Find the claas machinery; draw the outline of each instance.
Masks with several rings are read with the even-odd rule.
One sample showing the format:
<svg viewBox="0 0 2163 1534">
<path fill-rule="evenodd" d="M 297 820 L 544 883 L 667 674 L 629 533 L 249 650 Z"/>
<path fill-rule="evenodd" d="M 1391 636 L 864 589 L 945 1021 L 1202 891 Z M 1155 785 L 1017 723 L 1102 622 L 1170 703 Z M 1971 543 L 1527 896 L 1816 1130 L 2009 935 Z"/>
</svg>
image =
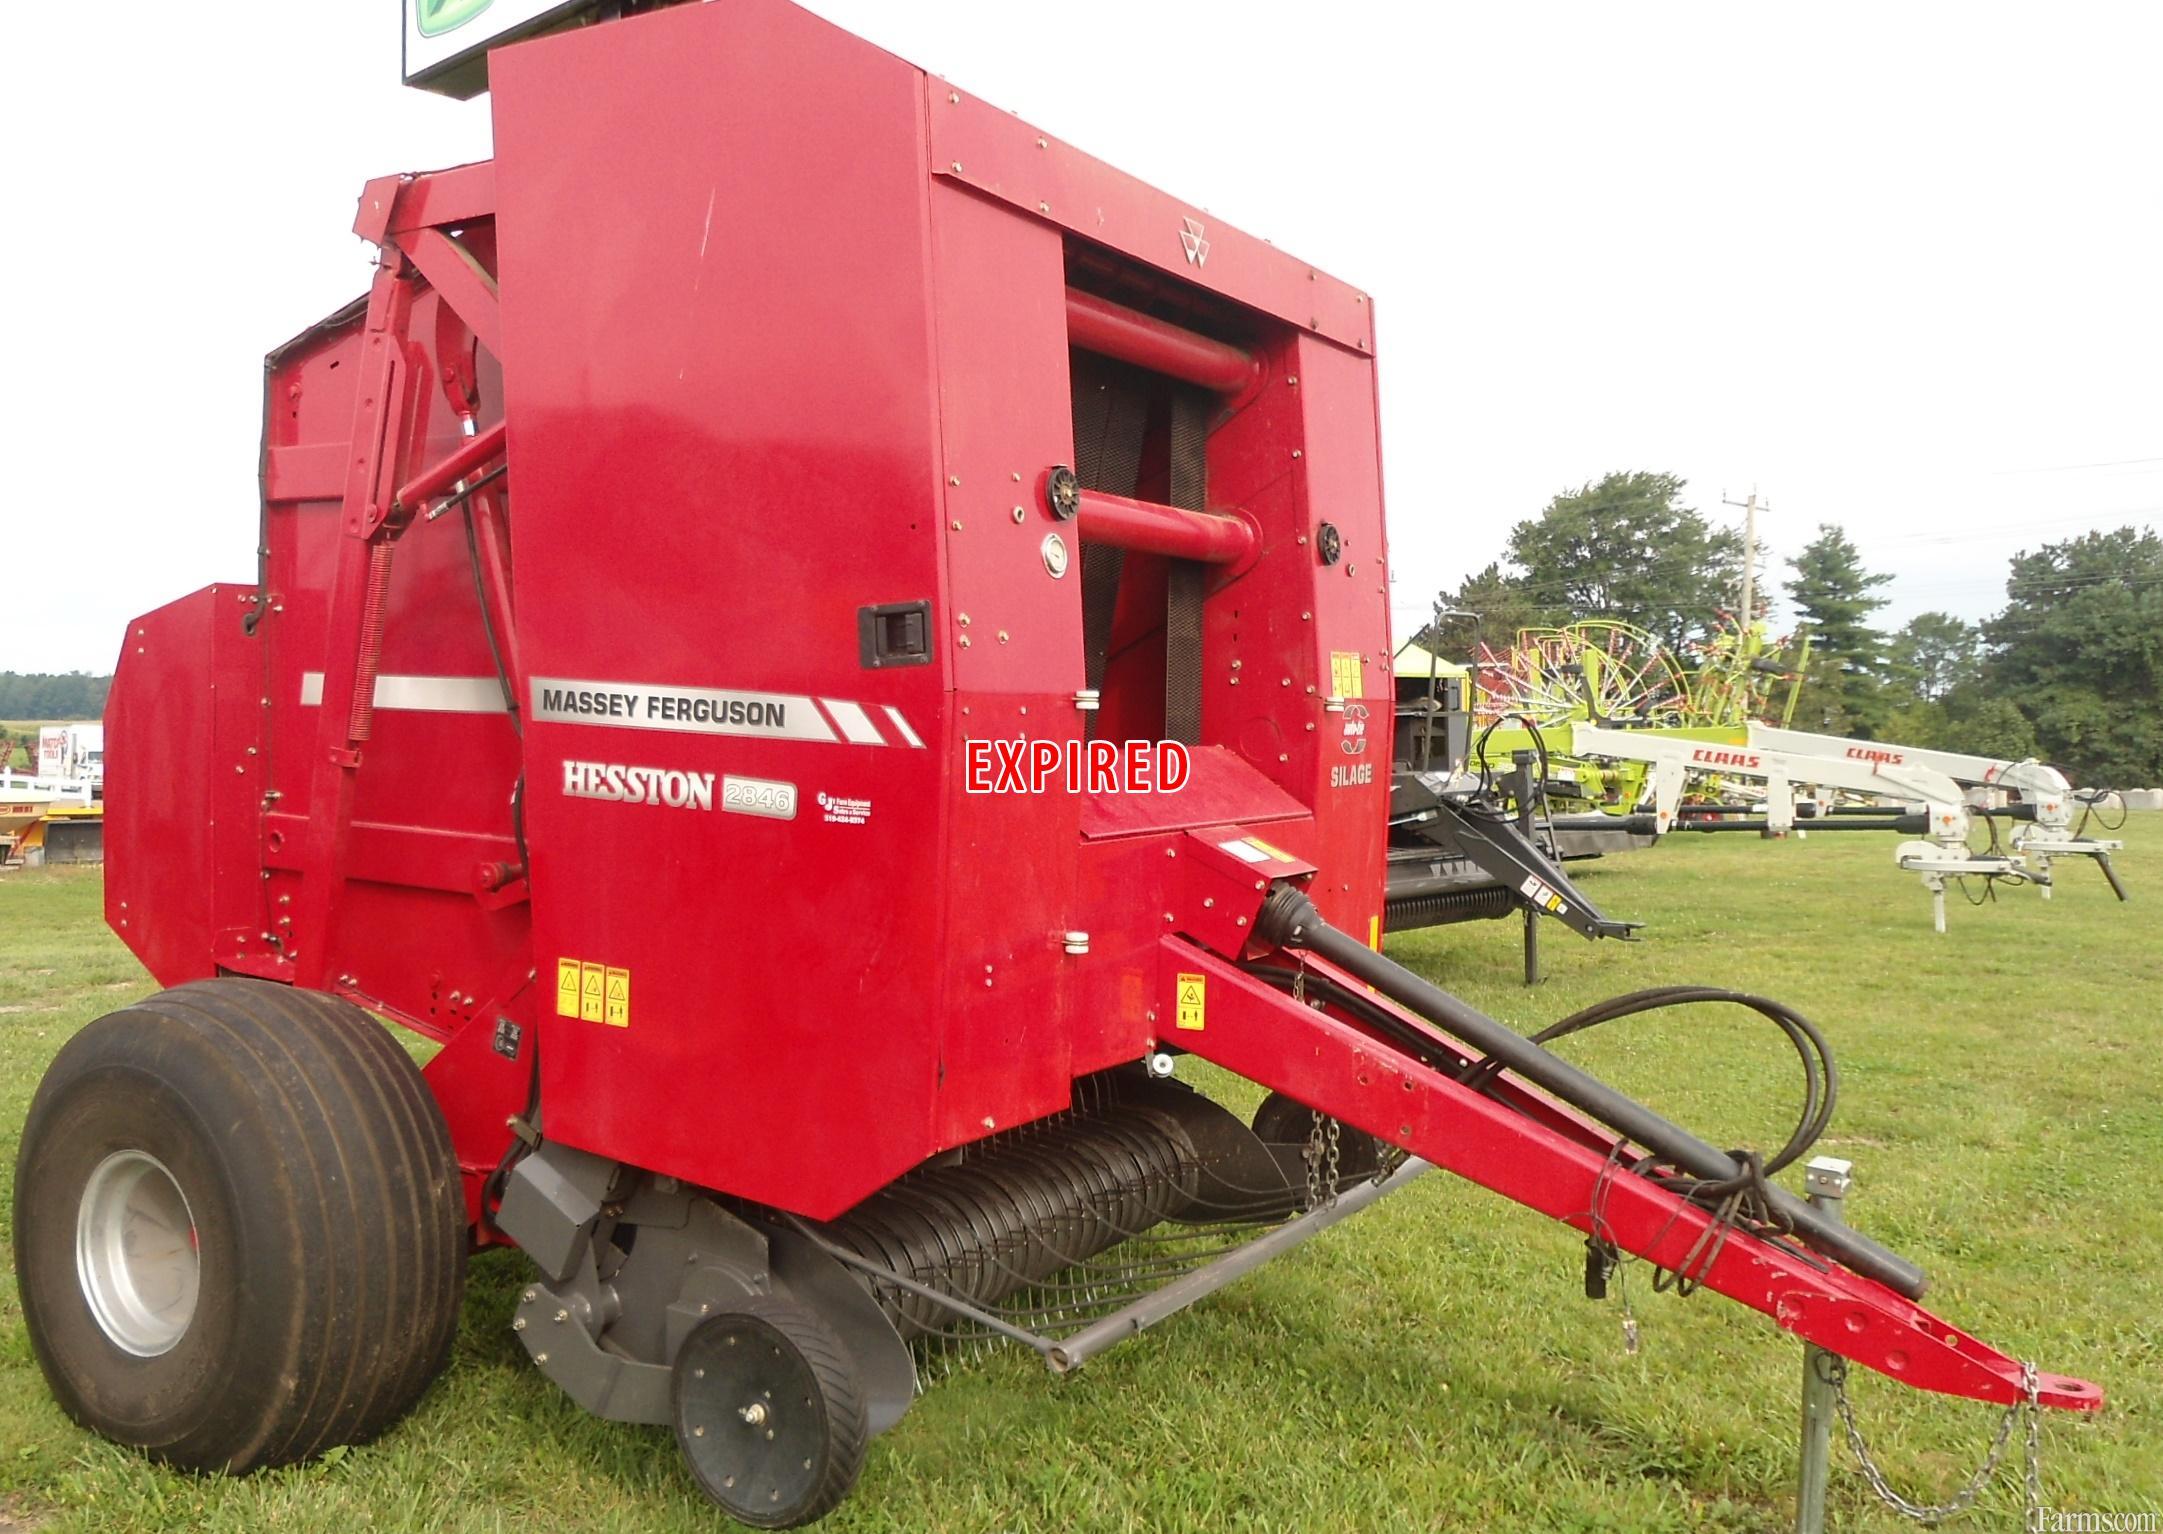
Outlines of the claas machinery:
<svg viewBox="0 0 2163 1534">
<path fill-rule="evenodd" d="M 446 1361 L 470 1250 L 515 1243 L 532 1263 L 512 1324 L 539 1372 L 603 1418 L 672 1425 L 697 1484 L 740 1521 L 787 1527 L 832 1509 L 912 1397 L 925 1349 L 1004 1339 L 1066 1371 L 1437 1165 L 1585 1232 L 1591 1270 L 1633 1255 L 1909 1386 L 1987 1401 L 2095 1409 L 2096 1387 L 2024 1366 L 1922 1306 L 1919 1267 L 1790 1194 L 1774 1178 L 1830 1110 L 1831 1068 L 1813 1052 L 1805 1133 L 1767 1158 L 1721 1151 L 1382 956 L 1392 657 L 1370 296 L 779 0 L 676 6 L 514 43 L 489 57 L 494 161 L 369 183 L 356 228 L 380 253 L 369 292 L 268 358 L 257 578 L 199 589 L 129 626 L 111 700 L 109 922 L 167 990 L 88 1025 L 60 1051 L 29 1110 L 14 1189 L 20 1294 L 39 1363 L 73 1418 L 173 1465 L 238 1471 L 302 1460 L 396 1421 Z M 1179 1079 L 1185 1055 L 1269 1089 L 1250 1123 Z"/>
</svg>

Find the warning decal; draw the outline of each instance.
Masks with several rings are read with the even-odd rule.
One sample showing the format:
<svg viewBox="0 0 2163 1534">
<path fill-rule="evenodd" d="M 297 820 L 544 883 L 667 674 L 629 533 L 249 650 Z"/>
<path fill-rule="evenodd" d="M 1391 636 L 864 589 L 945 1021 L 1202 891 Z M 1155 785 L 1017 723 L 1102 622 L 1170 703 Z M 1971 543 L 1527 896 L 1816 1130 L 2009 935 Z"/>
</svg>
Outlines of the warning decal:
<svg viewBox="0 0 2163 1534">
<path fill-rule="evenodd" d="M 1528 876 L 1520 887 L 1525 898 L 1535 906 L 1558 916 L 1566 913 L 1567 905 L 1558 892 L 1535 876 Z"/>
<path fill-rule="evenodd" d="M 559 958 L 557 966 L 557 991 L 556 1012 L 561 1016 L 622 1028 L 630 1025 L 630 974 L 628 970 L 569 958 Z"/>
<path fill-rule="evenodd" d="M 1177 1028 L 1190 1031 L 1201 1031 L 1205 1028 L 1206 976 L 1198 973 L 1182 972 L 1177 975 L 1177 989 L 1175 1023 Z"/>
<path fill-rule="evenodd" d="M 1363 676 L 1362 659 L 1358 652 L 1331 651 L 1331 692 L 1341 699 L 1355 699 L 1363 696 Z"/>
</svg>

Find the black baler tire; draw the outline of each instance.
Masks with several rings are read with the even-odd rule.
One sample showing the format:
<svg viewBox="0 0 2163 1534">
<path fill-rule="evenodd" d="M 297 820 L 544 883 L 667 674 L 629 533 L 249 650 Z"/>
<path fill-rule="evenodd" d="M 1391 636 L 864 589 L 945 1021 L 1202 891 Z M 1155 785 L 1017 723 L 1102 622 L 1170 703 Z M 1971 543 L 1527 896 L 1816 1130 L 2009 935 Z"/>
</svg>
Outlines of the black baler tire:
<svg viewBox="0 0 2163 1534">
<path fill-rule="evenodd" d="M 462 1187 L 444 1119 L 415 1064 L 383 1026 L 357 1006 L 273 982 L 221 978 L 182 986 L 90 1023 L 60 1050 L 34 1097 L 18 1153 L 13 1208 L 15 1265 L 34 1353 L 58 1402 L 75 1422 L 179 1468 L 238 1472 L 308 1460 L 333 1446 L 369 1440 L 407 1412 L 447 1361 L 461 1306 L 467 1236 Z M 145 1152 L 166 1165 L 187 1201 L 201 1262 L 195 1314 L 169 1352 L 146 1359 L 117 1348 L 91 1312 L 76 1270 L 76 1215 L 90 1170 L 115 1149 Z"/>
</svg>

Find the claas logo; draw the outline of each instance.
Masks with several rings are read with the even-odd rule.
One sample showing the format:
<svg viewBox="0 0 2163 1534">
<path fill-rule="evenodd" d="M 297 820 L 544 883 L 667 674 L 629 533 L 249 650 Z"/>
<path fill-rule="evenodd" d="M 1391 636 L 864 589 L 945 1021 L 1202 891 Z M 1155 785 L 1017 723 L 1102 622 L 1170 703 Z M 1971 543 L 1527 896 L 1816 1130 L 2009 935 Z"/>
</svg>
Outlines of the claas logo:
<svg viewBox="0 0 2163 1534">
<path fill-rule="evenodd" d="M 425 37 L 435 37 L 460 28 L 488 9 L 493 0 L 415 0 L 418 30 Z"/>
<path fill-rule="evenodd" d="M 1761 761 L 1756 754 L 1737 751 L 1708 748 L 1700 748 L 1693 751 L 1692 756 L 1693 761 L 1710 765 L 1746 768 L 1757 768 Z"/>
</svg>

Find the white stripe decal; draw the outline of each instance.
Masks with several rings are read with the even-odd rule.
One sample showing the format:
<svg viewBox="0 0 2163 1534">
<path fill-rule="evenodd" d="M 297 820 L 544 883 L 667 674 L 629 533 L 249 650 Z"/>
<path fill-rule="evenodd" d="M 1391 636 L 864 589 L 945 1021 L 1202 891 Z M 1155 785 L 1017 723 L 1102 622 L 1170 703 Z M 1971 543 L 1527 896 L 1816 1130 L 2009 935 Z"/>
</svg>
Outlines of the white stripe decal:
<svg viewBox="0 0 2163 1534">
<path fill-rule="evenodd" d="M 888 744 L 862 707 L 850 701 L 821 698 L 820 702 L 850 743 L 880 745 Z"/>
<path fill-rule="evenodd" d="M 923 742 L 897 707 L 893 705 L 884 705 L 885 713 L 911 748 L 924 749 Z"/>
<path fill-rule="evenodd" d="M 847 700 L 817 699 L 842 734 L 838 738 L 809 696 L 532 678 L 531 717 L 542 720 L 695 733 L 732 734 L 883 746 L 890 744 L 863 705 Z M 377 676 L 374 703 L 378 710 L 462 714 L 500 714 L 505 711 L 501 684 L 494 676 L 433 676 L 386 673 Z M 301 674 L 299 703 L 311 707 L 322 705 L 325 673 L 307 670 Z M 924 750 L 924 742 L 896 706 L 881 705 L 892 728 L 909 747 Z"/>
<path fill-rule="evenodd" d="M 429 676 L 400 674 L 378 674 L 373 705 L 379 710 L 454 713 L 499 714 L 505 712 L 502 686 L 496 677 Z M 302 673 L 299 702 L 304 706 L 320 706 L 326 677 L 319 670 Z"/>
</svg>

